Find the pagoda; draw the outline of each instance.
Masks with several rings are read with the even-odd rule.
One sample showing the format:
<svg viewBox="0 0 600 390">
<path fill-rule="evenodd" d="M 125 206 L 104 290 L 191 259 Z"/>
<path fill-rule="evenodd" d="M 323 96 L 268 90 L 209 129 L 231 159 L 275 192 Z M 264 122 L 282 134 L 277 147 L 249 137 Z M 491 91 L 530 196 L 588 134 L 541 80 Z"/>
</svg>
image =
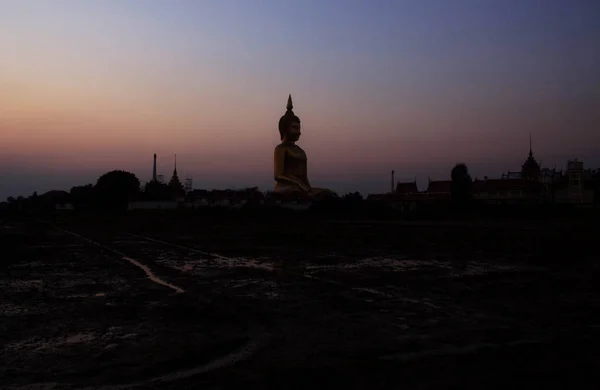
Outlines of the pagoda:
<svg viewBox="0 0 600 390">
<path fill-rule="evenodd" d="M 538 180 L 540 176 L 541 170 L 540 164 L 536 161 L 533 155 L 532 149 L 531 134 L 530 135 L 529 150 L 529 154 L 524 164 L 522 165 L 521 176 L 523 179 L 534 180 Z"/>
<path fill-rule="evenodd" d="M 178 176 L 176 162 L 176 156 L 175 154 L 174 161 L 174 170 L 171 178 L 168 184 L 169 188 L 170 188 L 173 195 L 176 199 L 184 196 L 185 192 L 184 187 L 180 180 Z"/>
</svg>

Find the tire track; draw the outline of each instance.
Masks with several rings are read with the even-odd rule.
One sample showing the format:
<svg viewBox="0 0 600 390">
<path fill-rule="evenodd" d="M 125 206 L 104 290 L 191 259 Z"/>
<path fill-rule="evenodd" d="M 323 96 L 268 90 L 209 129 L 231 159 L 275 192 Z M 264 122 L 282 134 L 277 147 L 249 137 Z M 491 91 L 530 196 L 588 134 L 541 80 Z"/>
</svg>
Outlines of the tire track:
<svg viewBox="0 0 600 390">
<path fill-rule="evenodd" d="M 207 252 L 193 248 L 183 246 L 178 244 L 156 239 L 127 232 L 119 232 L 119 233 L 127 235 L 152 242 L 174 247 L 190 251 L 196 253 L 232 262 L 236 261 L 237 259 L 220 255 L 215 253 Z"/>
<path fill-rule="evenodd" d="M 255 325 L 253 330 L 248 331 L 249 341 L 236 350 L 223 356 L 219 356 L 212 360 L 196 367 L 179 370 L 131 383 L 82 387 L 89 390 L 94 389 L 117 390 L 148 386 L 153 387 L 158 384 L 172 382 L 230 367 L 250 358 L 260 350 L 268 345 L 272 337 L 271 333 L 263 325 Z M 126 254 L 92 239 L 48 222 L 44 222 L 52 227 L 110 253 L 134 265 L 144 271 L 147 277 L 153 282 L 169 288 L 180 294 L 187 292 L 180 287 L 166 282 L 153 273 L 149 267 L 130 257 Z M 149 241 L 178 248 L 233 261 L 234 259 L 186 247 L 176 244 L 123 232 L 118 232 L 101 229 L 113 233 L 126 234 Z M 42 389 L 67 388 L 74 388 L 78 384 L 65 382 L 47 382 L 23 386 L 7 387 L 13 389 L 28 389 L 32 386 Z M 200 298 L 203 302 L 205 299 Z"/>
<path fill-rule="evenodd" d="M 171 289 L 175 291 L 175 293 L 184 293 L 185 291 L 180 287 L 167 282 L 155 275 L 148 266 L 145 265 L 121 252 L 102 244 L 98 243 L 98 242 L 78 234 L 54 225 L 55 227 L 68 234 L 78 238 L 87 242 L 95 246 L 110 252 L 118 256 L 123 260 L 127 261 L 137 267 L 141 269 L 146 275 L 149 280 L 155 283 Z"/>
</svg>

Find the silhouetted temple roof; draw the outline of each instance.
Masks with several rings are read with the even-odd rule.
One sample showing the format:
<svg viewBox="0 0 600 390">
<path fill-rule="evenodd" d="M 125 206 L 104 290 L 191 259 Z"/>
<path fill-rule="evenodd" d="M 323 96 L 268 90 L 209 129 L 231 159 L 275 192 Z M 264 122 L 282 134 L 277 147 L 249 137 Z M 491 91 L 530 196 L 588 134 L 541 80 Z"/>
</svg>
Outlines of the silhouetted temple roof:
<svg viewBox="0 0 600 390">
<path fill-rule="evenodd" d="M 531 141 L 531 133 L 530 138 L 529 153 L 527 158 L 525 162 L 522 166 L 522 177 L 525 178 L 535 179 L 535 178 L 539 177 L 541 169 L 540 165 L 535 159 L 533 155 Z"/>
<path fill-rule="evenodd" d="M 69 196 L 69 194 L 67 191 L 61 190 L 50 190 L 39 196 L 44 197 L 56 197 Z"/>
<path fill-rule="evenodd" d="M 539 164 L 538 163 L 534 158 L 532 153 L 530 150 L 530 153 L 527 159 L 523 165 L 522 168 L 522 177 L 533 178 L 539 177 L 541 169 Z"/>
<path fill-rule="evenodd" d="M 416 182 L 397 182 L 395 192 L 398 194 L 402 194 L 415 193 L 419 192 Z"/>
<path fill-rule="evenodd" d="M 452 181 L 448 180 L 446 181 L 430 181 L 428 186 L 425 192 L 432 193 L 451 193 L 452 185 Z"/>
</svg>

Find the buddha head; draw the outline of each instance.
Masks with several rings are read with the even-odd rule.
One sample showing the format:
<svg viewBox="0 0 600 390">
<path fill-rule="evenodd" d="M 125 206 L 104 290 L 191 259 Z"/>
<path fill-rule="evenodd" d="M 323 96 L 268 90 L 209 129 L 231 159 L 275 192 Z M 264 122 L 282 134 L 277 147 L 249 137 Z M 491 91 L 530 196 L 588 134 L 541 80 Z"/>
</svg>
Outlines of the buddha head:
<svg viewBox="0 0 600 390">
<path fill-rule="evenodd" d="M 292 112 L 293 107 L 291 95 L 289 95 L 287 104 L 286 109 L 286 113 L 280 118 L 278 127 L 280 133 L 280 137 L 282 141 L 288 141 L 295 142 L 300 138 L 301 132 L 300 119 Z"/>
</svg>

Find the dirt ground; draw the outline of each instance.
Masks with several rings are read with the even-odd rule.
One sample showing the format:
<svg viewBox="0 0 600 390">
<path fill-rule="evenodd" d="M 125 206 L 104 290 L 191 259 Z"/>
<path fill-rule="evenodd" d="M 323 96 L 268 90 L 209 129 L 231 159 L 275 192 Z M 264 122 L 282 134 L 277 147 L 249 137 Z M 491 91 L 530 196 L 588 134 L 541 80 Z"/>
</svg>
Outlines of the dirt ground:
<svg viewBox="0 0 600 390">
<path fill-rule="evenodd" d="M 334 386 L 348 388 L 513 388 L 555 385 L 572 388 L 597 388 L 600 363 L 600 296 L 597 285 L 600 272 L 592 239 L 600 234 L 563 224 L 503 225 L 414 223 L 404 224 L 301 222 L 285 225 L 275 221 L 196 220 L 146 216 L 133 218 L 96 218 L 10 219 L 1 226 L 2 259 L 0 263 L 0 389 L 48 388 L 163 389 L 198 388 L 321 388 Z"/>
</svg>

